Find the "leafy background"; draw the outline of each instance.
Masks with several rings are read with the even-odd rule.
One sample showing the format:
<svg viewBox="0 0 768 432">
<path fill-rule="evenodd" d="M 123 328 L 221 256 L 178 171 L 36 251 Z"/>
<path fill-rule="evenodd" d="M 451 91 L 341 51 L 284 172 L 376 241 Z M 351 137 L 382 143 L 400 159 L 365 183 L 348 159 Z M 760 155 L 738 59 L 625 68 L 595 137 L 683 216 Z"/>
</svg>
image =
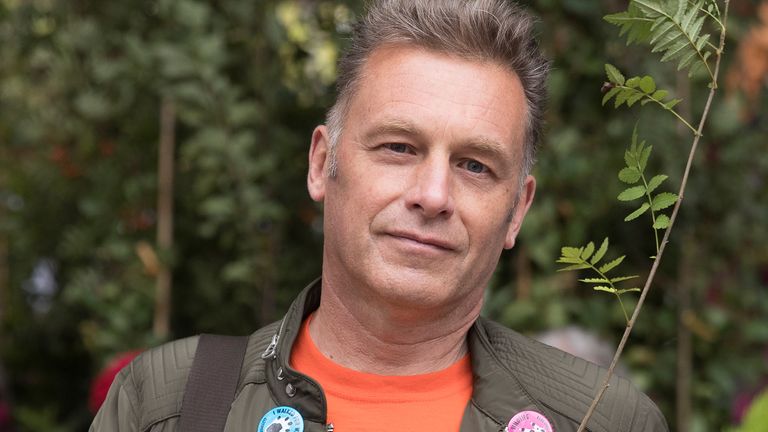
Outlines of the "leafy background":
<svg viewBox="0 0 768 432">
<path fill-rule="evenodd" d="M 86 407 L 89 383 L 116 354 L 199 332 L 244 334 L 279 317 L 298 290 L 320 273 L 321 211 L 305 193 L 306 152 L 312 127 L 319 122 L 332 99 L 335 60 L 361 1 L 237 0 L 137 0 L 131 2 L 0 0 L 0 396 L 9 400 L 17 431 L 72 431 L 85 429 L 92 418 Z M 659 404 L 674 430 L 723 430 L 738 421 L 738 411 L 768 380 L 768 155 L 765 87 L 768 74 L 768 2 L 734 0 L 731 7 L 722 91 L 718 94 L 670 248 L 623 360 L 631 378 Z M 694 75 L 692 83 L 642 46 L 627 45 L 601 16 L 627 8 L 623 1 L 536 0 L 527 5 L 541 17 L 541 44 L 554 61 L 544 144 L 535 171 L 540 188 L 515 250 L 504 254 L 489 289 L 484 313 L 528 335 L 575 324 L 614 345 L 624 327 L 624 316 L 614 301 L 578 284 L 579 273 L 556 273 L 561 244 L 578 245 L 610 236 L 612 245 L 626 252 L 632 274 L 647 272 L 655 242 L 645 223 L 622 222 L 632 208 L 616 202 L 622 185 L 617 176 L 636 121 L 641 138 L 655 147 L 648 169 L 671 175 L 665 186 L 674 190 L 679 183 L 689 140 L 661 110 L 614 109 L 601 106 L 606 61 L 633 75 L 649 74 L 674 97 L 684 99 L 679 108 L 698 118 L 705 94 L 706 75 Z M 172 99 L 176 115 L 174 243 L 169 249 L 156 245 L 160 109 Z M 172 269 L 171 335 L 153 333 L 154 290 L 159 269 Z M 633 293 L 621 297 L 631 307 Z"/>
</svg>

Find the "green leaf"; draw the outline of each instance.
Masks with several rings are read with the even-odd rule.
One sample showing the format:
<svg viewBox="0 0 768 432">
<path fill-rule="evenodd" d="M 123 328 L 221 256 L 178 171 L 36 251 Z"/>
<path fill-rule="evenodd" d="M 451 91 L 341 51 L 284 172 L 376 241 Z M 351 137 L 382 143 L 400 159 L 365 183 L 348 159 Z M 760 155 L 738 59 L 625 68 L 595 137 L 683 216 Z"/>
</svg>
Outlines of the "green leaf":
<svg viewBox="0 0 768 432">
<path fill-rule="evenodd" d="M 666 90 L 658 90 L 653 93 L 652 98 L 653 99 L 657 101 L 661 101 L 668 96 L 669 92 Z"/>
<path fill-rule="evenodd" d="M 630 3 L 637 8 L 634 14 L 630 13 L 631 6 L 616 24 L 622 26 L 622 32 L 631 34 L 634 27 L 635 33 L 642 34 L 643 29 L 647 29 L 646 34 L 650 36 L 647 40 L 652 45 L 652 52 L 662 52 L 662 61 L 678 60 L 678 70 L 689 67 L 689 75 L 693 73 L 695 69 L 706 66 L 707 59 L 712 52 L 706 44 L 709 34 L 700 35 L 706 16 L 702 12 L 703 2 L 686 0 L 670 1 L 662 2 L 658 0 L 634 0 Z M 708 70 L 711 77 L 712 72 Z"/>
<path fill-rule="evenodd" d="M 593 242 L 589 242 L 586 247 L 583 251 L 580 256 L 581 259 L 585 261 L 591 256 L 595 249 L 595 246 Z"/>
<path fill-rule="evenodd" d="M 626 276 L 611 278 L 610 281 L 612 283 L 616 283 L 628 280 L 634 279 L 640 277 L 637 275 L 634 275 L 630 276 Z"/>
<path fill-rule="evenodd" d="M 583 279 L 579 279 L 580 282 L 589 283 L 609 283 L 609 280 L 608 280 L 604 278 L 587 278 Z"/>
<path fill-rule="evenodd" d="M 562 247 L 561 249 L 561 253 L 562 257 L 574 258 L 578 258 L 579 257 L 581 252 L 579 248 L 573 247 Z"/>
<path fill-rule="evenodd" d="M 627 35 L 627 44 L 645 42 L 650 38 L 651 31 L 651 27 L 653 20 L 648 19 L 631 1 L 627 11 L 604 16 L 604 20 L 620 27 L 620 36 Z"/>
<path fill-rule="evenodd" d="M 621 90 L 616 97 L 614 102 L 614 107 L 617 108 L 624 104 L 630 95 L 631 96 L 634 92 L 631 90 L 625 89 L 621 89 Z"/>
<path fill-rule="evenodd" d="M 666 215 L 662 214 L 658 216 L 657 217 L 655 223 L 653 224 L 653 228 L 658 230 L 661 229 L 666 229 L 668 228 L 670 223 L 670 218 Z"/>
<path fill-rule="evenodd" d="M 651 76 L 646 75 L 640 79 L 639 86 L 642 91 L 647 94 L 651 94 L 656 91 L 656 84 Z"/>
<path fill-rule="evenodd" d="M 668 177 L 669 176 L 665 175 L 661 174 L 662 175 L 657 175 L 652 178 L 648 183 L 647 190 L 648 193 L 651 193 L 663 183 Z"/>
<path fill-rule="evenodd" d="M 589 265 L 585 264 L 575 264 L 577 265 L 572 265 L 564 268 L 558 269 L 557 272 L 569 271 L 585 269 L 589 268 Z"/>
<path fill-rule="evenodd" d="M 622 289 L 618 290 L 616 293 L 620 295 L 629 292 L 641 292 L 641 289 L 636 287 L 632 287 L 634 288 Z"/>
<path fill-rule="evenodd" d="M 570 264 L 581 264 L 585 261 L 582 260 L 578 257 L 561 257 L 555 262 L 559 263 Z"/>
<path fill-rule="evenodd" d="M 605 70 L 608 78 L 611 83 L 619 85 L 623 85 L 625 82 L 625 78 L 616 67 L 610 64 L 605 64 Z"/>
<path fill-rule="evenodd" d="M 617 290 L 614 288 L 609 287 L 605 286 L 596 286 L 592 288 L 594 289 L 593 290 L 599 291 L 603 291 L 615 294 L 617 293 Z"/>
<path fill-rule="evenodd" d="M 594 265 L 601 260 L 607 251 L 609 243 L 609 241 L 608 237 L 606 237 L 597 251 L 592 257 L 590 261 L 591 264 Z"/>
<path fill-rule="evenodd" d="M 605 264 L 598 269 L 600 272 L 604 274 L 608 272 L 623 262 L 626 256 L 622 254 L 622 256 L 615 259 Z"/>
<path fill-rule="evenodd" d="M 637 218 L 643 214 L 651 207 L 649 203 L 645 202 L 642 206 L 630 214 L 625 217 L 624 221 L 627 222 L 631 221 Z"/>
<path fill-rule="evenodd" d="M 627 80 L 625 85 L 630 88 L 637 88 L 639 84 L 640 80 L 640 78 L 638 77 L 633 77 Z"/>
<path fill-rule="evenodd" d="M 676 203 L 678 196 L 673 193 L 665 192 L 657 195 L 653 197 L 652 204 L 652 208 L 655 212 L 666 208 Z"/>
<path fill-rule="evenodd" d="M 643 149 L 639 158 L 639 162 L 640 170 L 644 171 L 647 165 L 647 163 L 652 151 L 652 146 L 648 146 Z"/>
<path fill-rule="evenodd" d="M 646 190 L 644 185 L 639 185 L 626 189 L 618 195 L 617 199 L 621 201 L 631 201 L 639 198 L 645 195 Z"/>
<path fill-rule="evenodd" d="M 603 106 L 622 89 L 619 87 L 613 87 L 603 96 L 602 103 Z"/>
<path fill-rule="evenodd" d="M 626 167 L 619 172 L 618 177 L 622 182 L 629 184 L 633 184 L 638 182 L 641 178 L 641 174 L 636 168 L 632 167 Z"/>
<path fill-rule="evenodd" d="M 672 100 L 667 102 L 663 104 L 664 108 L 668 110 L 672 110 L 671 109 L 682 101 L 682 99 L 674 99 Z"/>
<path fill-rule="evenodd" d="M 634 105 L 634 104 L 645 96 L 644 94 L 638 92 L 630 96 L 627 100 L 627 105 L 630 107 Z"/>
</svg>

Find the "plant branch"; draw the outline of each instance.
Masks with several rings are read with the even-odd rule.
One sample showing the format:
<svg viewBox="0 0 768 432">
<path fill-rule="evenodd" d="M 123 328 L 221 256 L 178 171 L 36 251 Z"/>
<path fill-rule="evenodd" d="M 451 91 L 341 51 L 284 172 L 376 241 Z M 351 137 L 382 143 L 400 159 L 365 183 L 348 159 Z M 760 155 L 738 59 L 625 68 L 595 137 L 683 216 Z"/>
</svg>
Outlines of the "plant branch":
<svg viewBox="0 0 768 432">
<path fill-rule="evenodd" d="M 645 187 L 646 191 L 646 195 L 650 208 L 649 208 L 652 220 L 652 225 L 654 232 L 656 251 L 657 256 L 659 252 L 659 242 L 658 229 L 655 228 L 656 223 L 656 219 L 655 212 L 653 209 L 653 199 L 650 192 L 648 192 L 648 184 L 646 180 L 645 175 L 641 173 L 641 178 Z"/>
<path fill-rule="evenodd" d="M 649 291 L 661 261 L 664 251 L 677 218 L 687 184 L 694 158 L 711 105 L 713 98 L 718 87 L 717 83 L 725 40 L 729 4 L 729 0 L 725 0 L 725 7 L 723 15 L 723 22 L 718 49 L 716 53 L 716 61 L 710 91 L 693 140 L 678 194 L 679 198 L 675 204 L 668 227 L 665 232 L 658 252 L 653 262 L 651 269 L 636 306 L 626 328 L 605 376 L 603 384 L 598 392 L 580 424 L 577 432 L 584 432 L 589 420 L 610 384 L 610 379 L 619 360 Z"/>
</svg>

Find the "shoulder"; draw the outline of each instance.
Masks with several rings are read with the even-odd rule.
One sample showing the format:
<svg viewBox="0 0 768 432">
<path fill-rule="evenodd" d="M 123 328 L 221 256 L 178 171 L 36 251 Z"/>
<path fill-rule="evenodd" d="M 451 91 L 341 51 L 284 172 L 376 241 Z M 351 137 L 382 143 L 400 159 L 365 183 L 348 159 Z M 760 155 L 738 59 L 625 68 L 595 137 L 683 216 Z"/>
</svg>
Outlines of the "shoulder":
<svg viewBox="0 0 768 432">
<path fill-rule="evenodd" d="M 186 337 L 148 350 L 138 356 L 118 374 L 110 390 L 109 394 L 96 419 L 95 423 L 102 417 L 120 419 L 119 423 L 134 425 L 129 429 L 143 431 L 158 423 L 179 416 L 188 376 L 193 364 L 198 343 L 199 336 Z M 239 379 L 238 393 L 247 382 L 264 382 L 264 362 L 260 357 L 275 331 L 277 323 L 273 323 L 250 335 Z"/>
<path fill-rule="evenodd" d="M 595 364 L 524 336 L 495 322 L 483 319 L 480 323 L 493 353 L 506 370 L 515 376 L 521 384 L 534 399 L 558 413 L 576 422 L 580 422 L 602 384 L 607 370 Z M 594 432 L 623 431 L 667 431 L 666 421 L 654 403 L 627 379 L 614 374 L 610 380 L 610 385 L 589 424 L 589 429 Z"/>
</svg>

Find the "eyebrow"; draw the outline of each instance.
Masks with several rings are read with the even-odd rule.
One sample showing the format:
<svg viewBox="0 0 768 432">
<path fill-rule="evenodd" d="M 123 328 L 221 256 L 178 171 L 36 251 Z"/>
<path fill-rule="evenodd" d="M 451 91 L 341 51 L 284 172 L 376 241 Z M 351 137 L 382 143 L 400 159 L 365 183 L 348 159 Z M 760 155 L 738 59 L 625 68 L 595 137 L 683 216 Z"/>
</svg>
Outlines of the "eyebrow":
<svg viewBox="0 0 768 432">
<path fill-rule="evenodd" d="M 378 136 L 391 134 L 394 135 L 400 135 L 423 136 L 422 131 L 414 124 L 408 121 L 399 119 L 391 119 L 379 124 L 364 134 L 365 138 L 370 139 Z"/>
</svg>

